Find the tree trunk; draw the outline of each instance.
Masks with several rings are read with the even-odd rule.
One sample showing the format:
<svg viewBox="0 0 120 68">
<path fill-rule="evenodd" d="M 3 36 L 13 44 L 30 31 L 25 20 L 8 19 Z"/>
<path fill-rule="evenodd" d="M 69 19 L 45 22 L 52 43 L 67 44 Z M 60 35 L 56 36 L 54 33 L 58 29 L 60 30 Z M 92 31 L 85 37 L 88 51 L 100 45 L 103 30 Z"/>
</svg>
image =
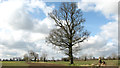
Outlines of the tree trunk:
<svg viewBox="0 0 120 68">
<path fill-rule="evenodd" d="M 37 60 L 36 56 L 34 60 L 36 63 L 36 58 Z"/>
<path fill-rule="evenodd" d="M 73 60 L 72 49 L 72 45 L 69 49 L 69 53 L 70 57 L 69 55 L 70 59 L 70 64 L 74 64 Z"/>
<path fill-rule="evenodd" d="M 44 62 L 46 62 L 46 58 L 44 56 Z"/>
</svg>

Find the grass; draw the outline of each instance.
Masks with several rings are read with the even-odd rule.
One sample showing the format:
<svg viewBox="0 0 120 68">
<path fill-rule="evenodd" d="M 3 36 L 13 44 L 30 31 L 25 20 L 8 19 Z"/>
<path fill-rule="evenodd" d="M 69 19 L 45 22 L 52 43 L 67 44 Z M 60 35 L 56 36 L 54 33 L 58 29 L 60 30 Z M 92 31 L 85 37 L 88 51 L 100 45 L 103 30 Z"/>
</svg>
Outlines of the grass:
<svg viewBox="0 0 120 68">
<path fill-rule="evenodd" d="M 21 61 L 3 61 L 2 64 L 2 66 L 29 66 L 29 64 L 25 63 L 27 62 Z"/>
<path fill-rule="evenodd" d="M 34 63 L 44 63 L 55 64 L 59 64 L 67 66 L 91 66 L 91 64 L 98 64 L 98 60 L 90 60 L 86 61 L 74 61 L 74 64 L 72 65 L 68 64 L 71 62 L 60 61 L 52 62 L 54 61 L 44 62 L 31 62 Z M 29 64 L 23 61 L 3 61 L 2 64 L 2 66 L 29 66 Z M 107 66 L 117 66 L 118 64 L 118 60 L 104 60 L 107 64 Z M 120 61 L 119 62 L 120 64 Z"/>
<path fill-rule="evenodd" d="M 118 64 L 120 67 L 120 60 L 118 60 Z"/>
<path fill-rule="evenodd" d="M 67 66 L 91 66 L 93 64 L 98 64 L 98 60 L 89 60 L 87 61 L 74 61 L 74 64 L 72 65 L 69 64 L 70 62 L 59 61 L 55 62 L 51 61 L 53 62 L 47 62 L 45 63 L 58 64 L 63 64 Z M 118 64 L 118 60 L 103 60 L 106 62 L 107 66 L 117 66 Z"/>
</svg>

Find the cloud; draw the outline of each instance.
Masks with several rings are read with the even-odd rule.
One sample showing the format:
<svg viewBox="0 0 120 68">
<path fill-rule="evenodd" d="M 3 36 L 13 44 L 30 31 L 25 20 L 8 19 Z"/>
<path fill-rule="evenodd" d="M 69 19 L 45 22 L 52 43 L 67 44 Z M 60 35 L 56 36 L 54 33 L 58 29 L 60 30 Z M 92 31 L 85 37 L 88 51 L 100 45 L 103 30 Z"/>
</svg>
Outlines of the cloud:
<svg viewBox="0 0 120 68">
<path fill-rule="evenodd" d="M 26 1 L 22 1 L 16 0 L 18 1 L 13 1 L 9 0 L 11 1 L 4 1 L 1 3 L 0 4 L 0 22 L 0 48 L 1 52 L 0 53 L 0 58 L 11 58 L 15 56 L 23 56 L 23 52 L 24 54 L 29 50 L 33 50 L 40 53 L 40 51 L 44 51 L 43 47 L 46 47 L 47 51 L 48 49 L 50 53 L 53 53 L 56 51 L 52 52 L 51 51 L 50 47 L 45 44 L 45 38 L 48 34 L 51 29 L 54 28 L 54 24 L 53 20 L 50 19 L 47 14 L 53 10 L 54 6 L 47 6 L 44 2 L 40 1 L 34 1 L 34 0 L 30 3 Z M 39 11 L 35 8 L 41 9 L 47 17 L 42 20 L 40 20 L 38 19 L 33 17 L 33 15 L 29 12 L 31 12 L 35 14 L 34 10 L 35 11 Z"/>
<path fill-rule="evenodd" d="M 47 44 L 45 44 L 45 37 L 48 36 L 49 31 L 54 28 L 55 28 L 54 24 L 55 24 L 53 20 L 52 20 L 48 17 L 48 13 L 52 11 L 54 8 L 54 6 L 47 6 L 44 2 L 36 0 L 37 1 L 32 0 L 31 2 L 16 0 L 18 1 L 5 1 L 1 3 L 0 4 L 0 58 L 8 58 L 16 56 L 23 56 L 28 50 L 32 50 L 40 54 L 45 51 L 46 51 L 49 56 L 49 58 L 52 57 L 60 58 L 64 56 L 61 52 L 60 54 L 59 51 L 52 48 L 52 46 L 47 46 Z M 116 30 L 118 26 L 116 21 L 114 22 L 109 22 L 109 23 L 102 26 L 101 28 L 101 32 L 98 34 L 94 36 L 90 36 L 88 40 L 89 41 L 85 41 L 82 52 L 79 52 L 84 54 L 89 52 L 89 54 L 93 54 L 97 56 L 102 55 L 104 51 L 105 55 L 106 54 L 110 53 L 110 51 L 115 52 L 115 51 L 117 48 L 117 43 L 116 45 L 117 39 L 117 30 Z M 87 8 L 80 8 L 84 11 L 91 11 L 93 10 L 97 12 L 99 11 L 103 13 L 107 18 L 115 16 L 117 14 L 116 9 L 111 6 L 111 9 L 109 7 L 109 10 L 106 10 L 107 8 L 111 3 L 107 5 L 106 3 L 93 2 L 93 3 L 90 2 L 84 3 L 84 1 L 82 1 L 78 4 L 81 6 Z M 36 12 L 40 13 L 39 10 L 40 8 L 44 14 L 47 16 L 42 20 L 37 19 L 39 18 L 34 18 L 34 16 L 33 16 Z M 115 3 L 114 6 L 116 6 Z M 114 9 L 112 10 L 111 10 L 112 8 Z M 101 7 L 99 6 L 102 5 Z M 112 16 L 110 15 L 113 14 Z"/>
<path fill-rule="evenodd" d="M 20 57 L 24 57 L 23 56 L 26 52 L 26 51 L 18 49 L 8 49 L 10 48 L 3 45 L 0 45 L 0 58 L 5 59 L 7 59 L 20 56 Z"/>
<path fill-rule="evenodd" d="M 110 53 L 118 53 L 118 1 L 120 0 L 104 0 L 106 1 L 102 0 L 80 0 L 82 1 L 78 2 L 78 8 L 80 8 L 83 12 L 87 12 L 91 11 L 98 12 L 102 13 L 106 18 L 110 20 L 115 20 L 110 22 L 105 22 L 108 23 L 100 27 L 101 30 L 102 31 L 97 34 L 93 36 L 90 36 L 88 39 L 88 41 L 86 41 L 83 43 L 82 44 L 83 50 L 79 53 L 82 53 L 78 55 L 86 54 L 90 55 L 91 54 L 98 57 L 99 56 L 108 56 L 112 54 Z"/>
<path fill-rule="evenodd" d="M 0 18 L 1 18 L 0 22 L 1 28 L 5 28 L 18 30 L 22 30 L 26 31 L 24 30 L 36 32 L 47 33 L 49 32 L 49 28 L 53 27 L 53 24 L 48 22 L 52 22 L 54 21 L 48 18 L 50 17 L 48 17 L 41 21 L 41 20 L 33 18 L 32 15 L 32 14 L 28 13 L 34 11 L 32 10 L 36 11 L 40 11 L 34 8 L 37 8 L 42 9 L 42 10 L 47 17 L 49 15 L 47 15 L 50 11 L 51 13 L 54 8 L 54 6 L 47 6 L 44 2 L 40 1 L 36 1 L 32 0 L 31 3 L 24 1 L 6 1 L 0 4 L 0 10 L 1 8 L 0 15 L 1 15 Z M 44 29 L 45 28 L 44 32 L 42 29 Z M 33 12 L 34 14 L 36 13 L 34 12 Z M 9 13 L 8 11 L 9 9 Z"/>
<path fill-rule="evenodd" d="M 48 12 L 49 14 L 54 8 L 54 6 L 53 5 L 49 7 L 49 6 L 46 5 L 43 1 L 35 0 L 31 0 L 31 3 L 29 3 L 30 9 L 31 11 L 35 12 L 33 11 L 35 10 L 30 8 L 38 8 L 42 9 L 46 16 L 48 16 Z"/>
<path fill-rule="evenodd" d="M 90 0 L 81 0 L 78 4 L 78 8 L 82 9 L 82 10 L 87 12 L 90 11 L 101 12 L 105 17 L 109 19 L 114 18 L 116 17 L 117 19 L 118 9 L 118 1 L 120 0 L 92 0 L 94 1 Z"/>
<path fill-rule="evenodd" d="M 17 30 L 19 29 L 24 30 L 32 30 L 34 27 L 34 22 L 29 14 L 27 14 L 24 10 L 26 9 L 21 9 L 21 8 L 17 10 L 16 11 L 12 16 L 12 19 L 11 17 L 9 22 L 11 22 L 8 24 L 12 25 L 10 26 Z"/>
<path fill-rule="evenodd" d="M 92 55 L 97 57 L 100 56 L 108 56 L 112 54 L 112 53 L 116 53 L 117 55 L 118 51 L 118 23 L 116 22 L 110 22 L 106 24 L 101 27 L 101 32 L 100 33 L 95 35 L 96 36 L 91 36 L 87 39 L 89 40 L 84 42 L 80 45 L 82 45 L 82 49 L 84 50 L 80 51 L 80 54 L 78 55 L 88 54 L 88 55 L 92 54 Z"/>
<path fill-rule="evenodd" d="M 117 21 L 115 22 L 110 22 L 107 24 L 102 26 L 101 28 L 102 30 L 101 35 L 105 35 L 106 38 L 110 38 L 114 40 L 118 40 L 118 22 Z"/>
<path fill-rule="evenodd" d="M 40 32 L 44 34 L 48 34 L 51 29 L 55 28 L 54 24 L 56 23 L 51 19 L 52 18 L 47 17 L 41 21 L 37 20 L 35 21 L 39 22 L 34 25 L 35 28 L 32 30 L 35 32 Z"/>
</svg>

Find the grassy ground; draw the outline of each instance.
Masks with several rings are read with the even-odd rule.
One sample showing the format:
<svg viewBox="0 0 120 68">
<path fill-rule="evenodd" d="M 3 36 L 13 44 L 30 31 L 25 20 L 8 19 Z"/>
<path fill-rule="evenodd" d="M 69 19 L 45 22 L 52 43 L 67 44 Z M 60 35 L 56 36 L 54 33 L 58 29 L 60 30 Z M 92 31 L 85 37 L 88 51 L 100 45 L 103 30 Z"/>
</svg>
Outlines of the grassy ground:
<svg viewBox="0 0 120 68">
<path fill-rule="evenodd" d="M 74 61 L 74 64 L 72 65 L 69 64 L 70 62 L 59 61 L 55 62 L 48 62 L 46 63 L 57 64 L 63 64 L 67 66 L 91 66 L 93 64 L 98 64 L 98 60 L 89 60 L 87 61 Z M 118 60 L 103 60 L 106 62 L 107 66 L 117 66 L 118 64 Z"/>
<path fill-rule="evenodd" d="M 2 64 L 2 66 L 29 66 L 29 64 L 23 61 L 3 61 Z"/>
<path fill-rule="evenodd" d="M 55 63 L 57 65 L 70 66 L 91 66 L 93 64 L 98 64 L 98 60 L 90 60 L 86 61 L 74 61 L 74 64 L 72 65 L 69 64 L 69 62 L 62 61 L 58 61 L 54 62 L 53 61 L 45 62 L 31 62 L 34 67 L 35 63 L 36 65 L 40 65 L 45 64 L 43 65 L 48 65 L 52 64 L 54 67 Z M 23 61 L 3 61 L 2 64 L 2 66 L 29 66 L 32 65 Z M 107 64 L 107 66 L 117 66 L 118 64 L 118 60 L 105 60 L 105 61 Z M 120 61 L 119 62 L 120 64 Z"/>
</svg>

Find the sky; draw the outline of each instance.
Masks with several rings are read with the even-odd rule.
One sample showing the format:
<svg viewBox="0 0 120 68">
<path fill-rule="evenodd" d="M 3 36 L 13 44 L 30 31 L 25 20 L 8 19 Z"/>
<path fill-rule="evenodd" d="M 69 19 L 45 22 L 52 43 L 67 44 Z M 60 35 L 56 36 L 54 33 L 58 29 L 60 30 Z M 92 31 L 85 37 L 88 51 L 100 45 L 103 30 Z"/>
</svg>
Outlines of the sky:
<svg viewBox="0 0 120 68">
<path fill-rule="evenodd" d="M 48 13 L 52 12 L 54 9 L 58 9 L 60 5 L 63 2 L 55 2 L 58 0 L 56 0 L 52 2 L 48 2 L 40 0 L 0 0 L 0 58 L 5 59 L 3 58 L 21 57 L 30 50 L 32 50 L 39 54 L 40 57 L 43 53 L 47 53 L 49 58 L 55 57 L 55 59 L 59 59 L 63 57 L 66 57 L 66 55 L 58 49 L 53 47 L 53 46 L 46 43 L 45 42 L 45 38 L 49 35 L 50 29 L 51 31 L 54 27 L 55 29 L 55 22 L 49 17 Z M 82 43 L 80 43 L 81 47 L 82 50 L 78 52 L 78 54 L 73 56 L 79 57 L 83 55 L 91 55 L 97 57 L 101 56 L 105 56 L 105 57 L 109 56 L 113 53 L 118 53 L 118 1 L 114 0 L 82 0 L 78 1 L 76 0 L 77 2 L 78 9 L 81 9 L 83 13 L 83 16 L 86 20 L 85 24 L 84 22 L 85 29 L 86 29 L 91 33 L 88 39 Z"/>
</svg>

